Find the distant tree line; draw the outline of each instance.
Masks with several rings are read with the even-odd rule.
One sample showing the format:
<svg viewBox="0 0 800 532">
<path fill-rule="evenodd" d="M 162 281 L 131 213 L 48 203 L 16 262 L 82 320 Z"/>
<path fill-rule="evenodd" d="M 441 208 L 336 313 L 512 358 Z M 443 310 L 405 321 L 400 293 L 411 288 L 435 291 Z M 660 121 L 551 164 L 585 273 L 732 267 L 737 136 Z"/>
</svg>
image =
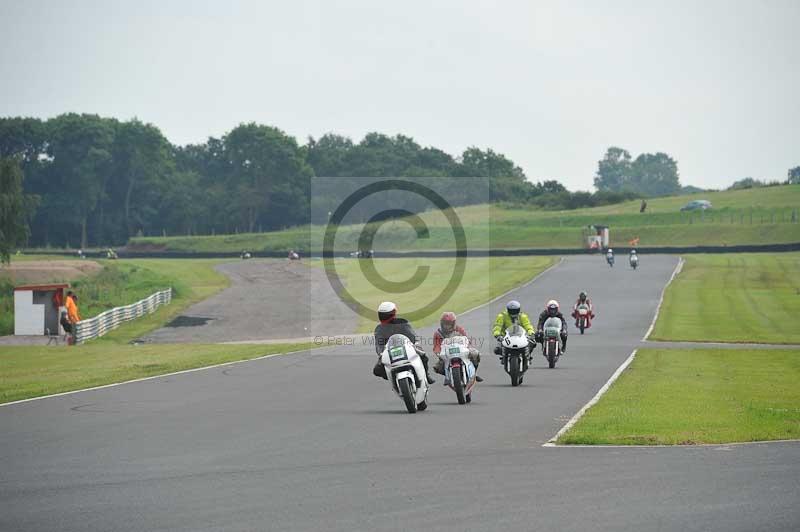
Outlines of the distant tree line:
<svg viewBox="0 0 800 532">
<path fill-rule="evenodd" d="M 335 133 L 308 139 L 305 145 L 275 127 L 251 123 L 239 125 L 220 138 L 210 137 L 205 143 L 177 146 L 170 143 L 156 126 L 136 120 L 122 121 L 90 114 L 67 113 L 48 120 L 14 117 L 0 118 L 0 158 L 14 158 L 21 172 L 24 215 L 14 215 L 30 222 L 30 246 L 70 246 L 119 245 L 136 235 L 184 235 L 265 231 L 323 221 L 326 214 L 341 200 L 345 185 L 324 196 L 312 193 L 321 176 L 339 178 L 343 184 L 354 177 L 436 177 L 441 185 L 458 192 L 447 196 L 453 206 L 492 202 L 535 205 L 547 209 L 566 209 L 615 203 L 636 197 L 669 194 L 680 189 L 676 162 L 666 154 L 642 154 L 633 161 L 627 151 L 611 147 L 597 168 L 596 193 L 569 191 L 555 179 L 532 184 L 516 163 L 494 150 L 471 147 L 456 157 L 434 147 L 422 147 L 410 136 L 368 133 L 359 143 Z M 465 177 L 487 178 L 488 188 L 461 186 Z M 422 202 L 405 207 L 414 212 L 429 206 Z M 7 169 L 10 182 L 16 182 L 17 174 Z"/>
<path fill-rule="evenodd" d="M 137 235 L 179 235 L 265 231 L 310 223 L 311 192 L 315 176 L 370 176 L 427 176 L 456 180 L 465 176 L 489 177 L 489 194 L 462 190 L 457 205 L 526 198 L 535 185 L 527 181 L 523 171 L 508 158 L 490 149 L 469 148 L 458 159 L 434 147 L 422 147 L 410 137 L 369 133 L 359 144 L 339 135 L 326 135 L 301 145 L 292 137 L 274 127 L 250 123 L 237 126 L 220 138 L 210 137 L 204 144 L 173 146 L 155 126 L 136 120 L 124 121 L 87 114 L 68 113 L 45 121 L 34 118 L 0 118 L 0 158 L 13 158 L 24 174 L 24 193 L 41 200 L 30 222 L 30 245 L 69 246 L 118 245 Z"/>
</svg>

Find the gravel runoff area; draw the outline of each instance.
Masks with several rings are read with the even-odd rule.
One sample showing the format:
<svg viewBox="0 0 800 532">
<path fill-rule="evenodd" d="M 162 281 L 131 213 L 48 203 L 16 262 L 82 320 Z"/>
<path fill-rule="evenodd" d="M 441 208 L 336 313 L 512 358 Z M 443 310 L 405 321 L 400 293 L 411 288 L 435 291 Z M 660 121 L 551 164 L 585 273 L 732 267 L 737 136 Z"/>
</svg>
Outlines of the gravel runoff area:
<svg viewBox="0 0 800 532">
<path fill-rule="evenodd" d="M 168 325 L 149 334 L 141 339 L 144 343 L 204 343 L 262 341 L 307 338 L 316 335 L 345 334 L 355 332 L 359 319 L 335 294 L 328 281 L 322 268 L 311 267 L 302 262 L 273 259 L 251 259 L 219 265 L 216 269 L 231 278 L 231 286 L 212 297 L 188 308 Z"/>
</svg>

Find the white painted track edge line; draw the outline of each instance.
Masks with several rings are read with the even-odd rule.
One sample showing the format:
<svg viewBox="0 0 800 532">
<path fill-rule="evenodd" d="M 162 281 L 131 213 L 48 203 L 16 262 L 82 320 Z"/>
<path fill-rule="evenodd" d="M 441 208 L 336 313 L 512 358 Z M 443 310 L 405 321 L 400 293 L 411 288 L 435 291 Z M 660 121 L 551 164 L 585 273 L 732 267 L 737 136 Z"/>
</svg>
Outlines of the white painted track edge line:
<svg viewBox="0 0 800 532">
<path fill-rule="evenodd" d="M 589 401 L 547 442 L 543 446 L 555 446 L 555 442 L 565 433 L 576 424 L 579 419 L 583 416 L 588 409 L 595 405 L 604 394 L 630 364 L 635 357 L 638 349 L 634 349 L 626 359 L 616 370 L 608 380 Z"/>
<path fill-rule="evenodd" d="M 739 442 L 711 443 L 694 444 L 690 445 L 670 444 L 658 444 L 642 445 L 634 444 L 630 445 L 608 444 L 565 444 L 561 445 L 548 442 L 542 445 L 543 447 L 565 449 L 585 449 L 589 448 L 606 449 L 662 449 L 666 448 L 675 449 L 697 449 L 736 446 L 745 446 L 750 445 L 800 443 L 800 439 L 782 439 L 780 440 L 762 440 Z"/>
<path fill-rule="evenodd" d="M 17 404 L 80 393 L 108 388 L 166 377 L 201 371 L 248 362 L 251 362 L 275 357 L 308 352 L 317 348 L 311 347 L 307 349 L 282 353 L 275 353 L 264 355 L 254 358 L 245 359 L 198 367 L 169 373 L 154 375 L 140 378 L 75 390 L 66 391 L 48 395 L 28 398 L 4 403 L 0 403 L 0 408 Z"/>
<path fill-rule="evenodd" d="M 642 341 L 646 341 L 652 332 L 657 321 L 666 291 L 672 282 L 682 269 L 684 262 L 683 257 L 679 257 L 679 260 L 670 278 L 663 288 L 659 300 L 654 316 L 648 329 L 642 338 Z"/>
</svg>

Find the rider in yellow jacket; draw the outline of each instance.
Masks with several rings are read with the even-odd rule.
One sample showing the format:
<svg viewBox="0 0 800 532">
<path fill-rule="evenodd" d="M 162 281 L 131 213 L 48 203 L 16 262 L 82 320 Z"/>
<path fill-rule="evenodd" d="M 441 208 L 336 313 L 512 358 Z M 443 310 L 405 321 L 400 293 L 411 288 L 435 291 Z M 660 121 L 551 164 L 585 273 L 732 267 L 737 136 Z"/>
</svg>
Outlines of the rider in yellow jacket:
<svg viewBox="0 0 800 532">
<path fill-rule="evenodd" d="M 527 314 L 521 312 L 521 307 L 519 301 L 511 301 L 506 305 L 506 310 L 498 314 L 492 332 L 493 336 L 502 338 L 505 332 L 512 324 L 515 318 L 517 318 L 518 323 L 524 328 L 528 335 L 534 335 L 535 331 Z"/>
</svg>

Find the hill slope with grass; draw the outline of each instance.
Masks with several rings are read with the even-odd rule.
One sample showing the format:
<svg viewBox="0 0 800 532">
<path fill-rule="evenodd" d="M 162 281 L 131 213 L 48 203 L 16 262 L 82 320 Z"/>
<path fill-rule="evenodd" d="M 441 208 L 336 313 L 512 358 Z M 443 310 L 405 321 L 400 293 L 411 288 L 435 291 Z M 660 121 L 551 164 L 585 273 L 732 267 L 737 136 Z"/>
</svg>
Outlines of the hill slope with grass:
<svg viewBox="0 0 800 532">
<path fill-rule="evenodd" d="M 547 248 L 584 248 L 589 225 L 598 224 L 610 226 L 611 246 L 627 246 L 630 240 L 639 238 L 639 247 L 765 244 L 800 242 L 800 184 L 742 190 L 713 192 L 649 199 L 645 213 L 640 213 L 640 200 L 599 207 L 561 211 L 550 211 L 529 207 L 494 205 L 479 205 L 456 208 L 456 212 L 465 230 L 470 249 Z M 324 228 L 316 225 L 292 228 L 278 232 L 186 237 L 142 237 L 130 239 L 129 249 L 193 252 L 283 251 L 292 248 L 307 252 L 320 250 Z M 415 250 L 454 249 L 455 243 L 448 222 L 440 212 L 429 211 L 420 215 L 430 230 L 426 238 L 418 238 L 410 225 L 401 220 L 386 223 L 376 231 L 375 250 Z M 362 224 L 339 227 L 336 249 L 356 249 Z M 705 212 L 681 212 L 680 208 L 693 199 L 708 199 L 714 208 Z"/>
</svg>

